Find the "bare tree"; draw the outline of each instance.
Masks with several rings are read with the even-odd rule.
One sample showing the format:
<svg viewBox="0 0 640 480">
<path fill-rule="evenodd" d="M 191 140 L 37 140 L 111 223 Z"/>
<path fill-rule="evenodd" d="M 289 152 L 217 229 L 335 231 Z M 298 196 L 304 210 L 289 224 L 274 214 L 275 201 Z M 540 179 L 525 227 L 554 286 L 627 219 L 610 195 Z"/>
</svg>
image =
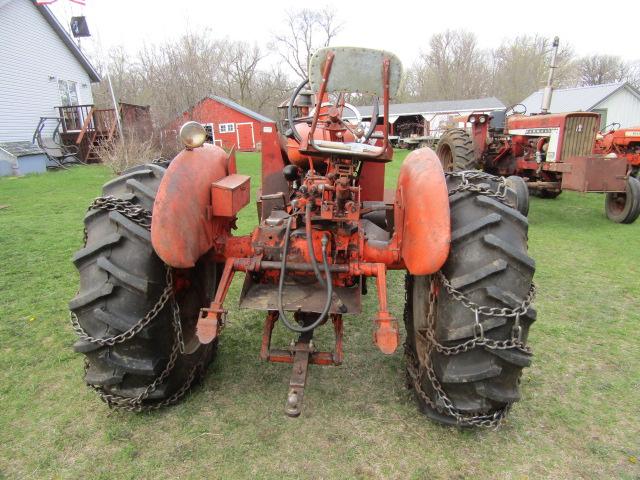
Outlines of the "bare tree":
<svg viewBox="0 0 640 480">
<path fill-rule="evenodd" d="M 509 104 L 513 104 L 523 99 L 533 92 L 538 90 L 545 84 L 548 72 L 548 63 L 552 40 L 544 37 L 523 35 L 503 42 L 501 46 L 493 51 L 493 83 L 491 91 L 505 102 Z M 572 46 L 562 43 L 557 58 L 558 65 L 554 82 L 556 87 L 561 86 L 567 86 L 575 84 L 575 74 L 573 60 L 574 56 Z"/>
<path fill-rule="evenodd" d="M 124 102 L 135 103 L 139 101 L 138 95 L 142 84 L 142 77 L 138 68 L 135 62 L 131 61 L 131 56 L 127 54 L 123 47 L 119 46 L 111 49 L 106 53 L 106 60 L 98 56 L 94 64 L 103 78 L 108 70 L 114 89 L 118 94 L 119 99 Z M 107 81 L 101 83 L 93 86 L 93 95 L 95 104 L 103 108 L 110 108 L 112 105 L 112 100 Z"/>
<path fill-rule="evenodd" d="M 146 45 L 134 56 L 129 55 L 119 46 L 108 53 L 107 60 L 117 98 L 122 101 L 150 105 L 155 122 L 161 126 L 175 119 L 177 115 L 193 106 L 196 102 L 211 94 L 221 95 L 262 113 L 273 115 L 277 104 L 291 87 L 291 83 L 281 70 L 262 70 L 261 65 L 265 55 L 257 45 L 226 39 L 213 39 L 208 32 L 186 33 L 176 41 L 153 45 Z M 95 101 L 110 107 L 111 101 L 105 81 L 94 89 Z"/>
<path fill-rule="evenodd" d="M 343 26 L 333 11 L 326 7 L 322 10 L 306 9 L 293 10 L 287 13 L 285 20 L 285 28 L 279 33 L 275 35 L 272 43 L 274 48 L 297 77 L 304 81 L 307 77 L 308 62 L 313 53 L 320 48 L 328 46 L 336 35 L 340 32 Z"/>
<path fill-rule="evenodd" d="M 585 86 L 624 81 L 629 78 L 631 71 L 630 65 L 623 61 L 620 57 L 611 55 L 591 55 L 579 59 L 577 63 L 580 84 Z"/>
<path fill-rule="evenodd" d="M 629 63 L 629 72 L 627 77 L 627 81 L 633 86 L 640 91 L 640 60 L 637 60 Z"/>
<path fill-rule="evenodd" d="M 273 119 L 277 118 L 277 108 L 280 103 L 289 96 L 293 86 L 289 77 L 279 69 L 275 69 L 271 71 L 260 72 L 257 76 L 253 88 L 251 101 L 248 105 L 255 110 Z"/>
<path fill-rule="evenodd" d="M 429 50 L 421 54 L 418 60 L 410 69 L 407 77 L 405 97 L 421 100 L 439 99 L 444 100 L 471 98 L 486 95 L 490 84 L 490 72 L 488 66 L 488 55 L 478 47 L 476 36 L 470 32 L 448 30 L 432 36 L 429 43 Z"/>
<path fill-rule="evenodd" d="M 240 42 L 227 40 L 219 41 L 219 49 L 222 51 L 219 66 L 221 75 L 219 80 L 222 85 L 222 94 L 227 97 L 244 104 L 250 100 L 253 85 L 258 73 L 258 66 L 264 55 L 257 45 L 251 45 L 245 42 Z"/>
<path fill-rule="evenodd" d="M 223 50 L 218 43 L 210 39 L 208 33 L 188 33 L 179 38 L 177 42 L 146 46 L 139 52 L 137 60 L 145 80 L 139 97 L 151 105 L 160 123 L 167 122 L 205 96 L 215 92 L 222 74 L 218 66 L 221 60 Z"/>
</svg>

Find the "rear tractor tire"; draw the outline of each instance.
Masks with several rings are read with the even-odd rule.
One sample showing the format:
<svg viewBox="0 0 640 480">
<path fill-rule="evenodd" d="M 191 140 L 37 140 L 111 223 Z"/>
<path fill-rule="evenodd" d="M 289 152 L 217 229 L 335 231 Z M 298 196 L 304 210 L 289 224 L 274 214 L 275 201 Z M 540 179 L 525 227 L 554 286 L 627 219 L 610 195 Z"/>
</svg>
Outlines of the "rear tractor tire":
<svg viewBox="0 0 640 480">
<path fill-rule="evenodd" d="M 447 175 L 451 214 L 451 252 L 441 271 L 429 276 L 407 276 L 406 284 L 407 300 L 405 307 L 406 343 L 408 383 L 415 391 L 421 411 L 429 418 L 440 423 L 462 427 L 485 426 L 498 426 L 511 407 L 520 397 L 519 386 L 522 369 L 530 365 L 532 354 L 526 343 L 529 327 L 536 318 L 536 312 L 530 305 L 534 295 L 532 280 L 536 263 L 528 255 L 528 220 L 505 198 L 491 196 L 488 191 L 497 191 L 498 178 L 484 174 L 484 178 L 478 178 L 472 182 L 486 188 L 479 192 L 461 189 L 460 177 Z"/>
<path fill-rule="evenodd" d="M 435 151 L 443 166 L 444 171 L 470 170 L 479 169 L 479 165 L 475 158 L 473 143 L 469 134 L 463 129 L 449 129 L 439 139 Z"/>
<path fill-rule="evenodd" d="M 200 262 L 192 269 L 170 272 L 154 251 L 150 239 L 149 222 L 140 222 L 134 208 L 142 208 L 144 212 L 152 212 L 155 194 L 166 169 L 157 163 L 133 168 L 103 186 L 102 202 L 107 201 L 112 206 L 116 203 L 131 202 L 127 209 L 108 209 L 94 202 L 85 217 L 86 245 L 74 255 L 73 261 L 79 272 L 80 286 L 78 294 L 69 303 L 74 329 L 80 338 L 74 345 L 75 351 L 86 355 L 85 380 L 108 405 L 134 411 L 153 409 L 176 402 L 201 379 L 207 366 L 215 356 L 216 344 L 202 346 L 195 336 L 195 325 L 200 308 L 208 304 L 210 296 L 218 281 L 221 270 L 214 264 Z M 155 311 L 156 315 L 147 322 L 142 321 Z M 184 339 L 179 341 L 179 331 Z"/>
<path fill-rule="evenodd" d="M 629 224 L 633 223 L 640 215 L 640 180 L 630 175 L 628 179 L 625 193 L 607 193 L 605 201 L 605 210 L 608 218 L 616 223 Z"/>
</svg>

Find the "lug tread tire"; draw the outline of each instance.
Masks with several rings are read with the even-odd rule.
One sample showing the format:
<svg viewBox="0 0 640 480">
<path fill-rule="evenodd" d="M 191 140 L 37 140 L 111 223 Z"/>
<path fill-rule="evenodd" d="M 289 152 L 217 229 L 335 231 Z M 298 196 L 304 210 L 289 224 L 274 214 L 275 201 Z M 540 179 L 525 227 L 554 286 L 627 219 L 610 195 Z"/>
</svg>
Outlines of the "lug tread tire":
<svg viewBox="0 0 640 480">
<path fill-rule="evenodd" d="M 477 193 L 466 192 L 454 194 L 451 198 L 451 222 L 453 238 L 450 255 L 441 271 L 456 289 L 460 290 L 474 302 L 482 306 L 515 308 L 525 299 L 529 291 L 535 269 L 535 261 L 527 254 L 528 222 L 526 217 L 516 210 L 492 198 Z M 448 356 L 434 351 L 431 356 L 433 366 L 443 388 L 457 409 L 467 414 L 492 413 L 519 399 L 519 383 L 522 369 L 531 364 L 531 355 L 517 350 L 494 350 L 484 347 L 477 347 L 464 353 Z M 438 287 L 435 335 L 439 342 L 446 346 L 453 346 L 474 338 L 475 313 L 450 296 L 443 285 Z M 414 315 L 425 311 L 419 304 L 427 301 L 429 280 L 407 275 L 407 304 L 406 309 L 407 347 L 416 352 L 414 329 Z M 510 339 L 514 318 L 481 316 L 485 337 L 496 340 Z M 431 408 L 417 395 L 421 411 L 437 422 L 456 426 L 456 419 Z M 529 327 L 536 319 L 535 309 L 531 308 L 520 319 L 523 332 L 522 340 L 526 342 Z M 421 388 L 441 407 L 445 407 L 426 378 Z M 453 189 L 455 180 L 449 178 L 449 190 Z"/>
<path fill-rule="evenodd" d="M 154 306 L 166 285 L 164 264 L 153 250 L 149 231 L 117 212 L 93 209 L 87 212 L 84 219 L 88 243 L 72 257 L 80 276 L 80 290 L 69 306 L 83 329 L 94 338 L 106 338 L 125 332 L 134 325 Z M 88 363 L 85 382 L 101 387 L 106 393 L 130 397 L 135 397 L 160 374 L 166 365 L 174 342 L 171 307 L 168 303 L 154 320 L 130 340 L 111 346 L 102 346 L 80 339 L 74 345 L 75 350 L 86 355 Z M 103 186 L 103 194 L 130 201 L 151 211 L 157 190 L 166 168 L 152 164 L 133 168 Z M 175 366 L 165 381 L 147 398 L 146 403 L 153 403 L 168 398 L 182 386 L 195 366 L 201 364 L 205 367 L 214 357 L 216 344 L 198 347 L 193 353 L 179 356 Z M 183 322 L 197 318 L 197 309 L 205 305 L 217 279 L 217 271 L 211 280 L 203 277 L 197 267 L 190 272 L 194 287 L 178 296 Z M 185 298 L 189 306 L 181 304 Z"/>
<path fill-rule="evenodd" d="M 436 153 L 443 163 L 444 170 L 474 170 L 480 168 L 475 158 L 473 142 L 469 134 L 463 129 L 448 129 L 439 139 L 436 148 Z M 446 166 L 445 162 L 450 164 Z"/>
</svg>

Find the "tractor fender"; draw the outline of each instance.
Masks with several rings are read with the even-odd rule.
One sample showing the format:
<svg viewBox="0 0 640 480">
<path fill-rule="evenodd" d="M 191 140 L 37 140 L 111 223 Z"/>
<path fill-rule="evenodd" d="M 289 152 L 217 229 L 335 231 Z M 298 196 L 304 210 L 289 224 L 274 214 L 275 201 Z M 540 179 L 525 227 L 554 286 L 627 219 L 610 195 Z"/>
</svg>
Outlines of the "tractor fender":
<svg viewBox="0 0 640 480">
<path fill-rule="evenodd" d="M 227 175 L 231 158 L 221 147 L 207 144 L 192 150 L 184 150 L 178 154 L 170 164 L 160 184 L 154 203 L 151 230 L 152 246 L 159 257 L 168 265 L 175 268 L 191 268 L 203 254 L 210 250 L 214 243 L 212 222 L 208 218 L 208 208 L 211 204 L 211 184 Z"/>
<path fill-rule="evenodd" d="M 410 153 L 403 162 L 399 174 L 396 193 L 396 206 L 394 216 L 396 228 L 401 228 L 400 237 L 400 254 L 407 269 L 412 275 L 426 275 L 434 273 L 442 267 L 448 257 L 451 239 L 449 202 L 447 185 L 441 162 L 433 150 L 429 148 L 420 148 Z"/>
</svg>

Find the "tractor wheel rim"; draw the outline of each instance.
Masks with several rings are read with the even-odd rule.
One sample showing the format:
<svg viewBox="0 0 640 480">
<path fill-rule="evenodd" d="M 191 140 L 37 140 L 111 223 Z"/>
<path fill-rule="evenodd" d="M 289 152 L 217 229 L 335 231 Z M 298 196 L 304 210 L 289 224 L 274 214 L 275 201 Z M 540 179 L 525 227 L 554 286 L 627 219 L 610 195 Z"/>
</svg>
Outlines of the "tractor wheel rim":
<svg viewBox="0 0 640 480">
<path fill-rule="evenodd" d="M 615 214 L 619 214 L 623 212 L 625 208 L 627 201 L 627 197 L 626 193 L 618 193 L 613 195 L 613 200 L 610 204 L 610 210 Z"/>
<path fill-rule="evenodd" d="M 450 147 L 446 146 L 442 151 L 440 157 L 443 167 L 443 171 L 453 171 L 453 154 Z"/>
</svg>

